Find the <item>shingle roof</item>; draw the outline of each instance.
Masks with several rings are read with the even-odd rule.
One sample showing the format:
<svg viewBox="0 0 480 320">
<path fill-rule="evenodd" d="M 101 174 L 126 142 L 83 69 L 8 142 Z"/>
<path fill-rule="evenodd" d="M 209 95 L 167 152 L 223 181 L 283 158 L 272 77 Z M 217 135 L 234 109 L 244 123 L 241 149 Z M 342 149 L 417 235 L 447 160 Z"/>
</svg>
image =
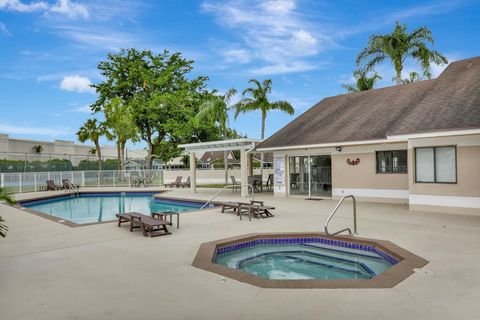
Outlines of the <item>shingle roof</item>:
<svg viewBox="0 0 480 320">
<path fill-rule="evenodd" d="M 387 135 L 396 135 L 429 132 L 480 128 L 480 57 L 452 62 L 437 79 L 341 95 L 325 98 L 262 143 L 257 148 L 269 148 L 342 142 L 350 142 L 385 139 Z"/>
</svg>

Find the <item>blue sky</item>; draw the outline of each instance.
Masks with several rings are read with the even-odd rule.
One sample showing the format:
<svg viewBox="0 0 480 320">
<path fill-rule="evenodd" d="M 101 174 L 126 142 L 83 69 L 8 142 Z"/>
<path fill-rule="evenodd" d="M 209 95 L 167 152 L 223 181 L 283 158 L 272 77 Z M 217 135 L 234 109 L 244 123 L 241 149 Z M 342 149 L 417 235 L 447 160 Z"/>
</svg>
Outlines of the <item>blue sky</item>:
<svg viewBox="0 0 480 320">
<path fill-rule="evenodd" d="M 297 116 L 323 98 L 346 92 L 340 84 L 351 82 L 355 56 L 366 44 L 370 34 L 390 32 L 397 20 L 408 25 L 410 29 L 425 25 L 432 30 L 436 41 L 435 47 L 452 61 L 480 55 L 480 3 L 476 1 L 342 1 L 287 0 L 247 1 L 238 0 L 210 1 L 165 0 L 161 1 L 82 0 L 38 1 L 0 0 L 0 132 L 15 137 L 43 140 L 61 139 L 76 140 L 75 131 L 89 116 L 88 107 L 97 97 L 87 84 L 102 81 L 95 66 L 108 54 L 124 47 L 133 47 L 141 49 L 181 51 L 186 58 L 195 60 L 195 75 L 206 75 L 210 77 L 209 87 L 224 91 L 232 87 L 242 92 L 250 78 L 273 79 L 272 100 L 287 100 L 295 106 Z M 231 121 L 231 126 L 253 138 L 260 137 L 260 114 L 252 113 Z M 267 119 L 267 137 L 294 118 L 277 112 L 271 112 Z M 392 85 L 393 69 L 388 63 L 376 68 L 383 78 L 379 86 Z M 418 69 L 410 60 L 406 62 L 406 72 Z M 432 71 L 435 77 L 446 66 L 434 66 Z"/>
</svg>

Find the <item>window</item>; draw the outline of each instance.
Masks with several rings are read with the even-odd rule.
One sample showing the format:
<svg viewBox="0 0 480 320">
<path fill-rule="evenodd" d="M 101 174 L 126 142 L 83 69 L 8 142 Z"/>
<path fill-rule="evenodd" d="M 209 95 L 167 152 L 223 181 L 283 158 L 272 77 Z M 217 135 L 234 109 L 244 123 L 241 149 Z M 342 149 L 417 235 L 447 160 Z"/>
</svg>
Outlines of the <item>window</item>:
<svg viewBox="0 0 480 320">
<path fill-rule="evenodd" d="M 415 171 L 416 175 L 416 182 L 437 183 L 456 183 L 456 147 L 452 146 L 448 146 L 444 147 L 425 147 L 415 149 L 415 159 L 416 167 Z"/>
<path fill-rule="evenodd" d="M 407 150 L 397 150 L 393 151 L 377 151 L 376 155 L 377 173 L 407 173 Z"/>
</svg>

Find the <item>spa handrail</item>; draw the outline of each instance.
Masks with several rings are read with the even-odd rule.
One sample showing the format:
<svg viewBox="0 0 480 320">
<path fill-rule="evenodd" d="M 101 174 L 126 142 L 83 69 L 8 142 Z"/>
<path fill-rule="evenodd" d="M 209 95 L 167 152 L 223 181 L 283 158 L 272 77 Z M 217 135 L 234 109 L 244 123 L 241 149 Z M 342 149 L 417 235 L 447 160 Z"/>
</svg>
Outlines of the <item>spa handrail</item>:
<svg viewBox="0 0 480 320">
<path fill-rule="evenodd" d="M 236 188 L 240 187 L 240 188 L 245 186 L 249 187 L 252 191 L 251 197 L 253 201 L 254 199 L 254 189 L 252 185 L 250 184 L 239 184 L 235 185 L 226 185 L 204 204 L 200 209 L 202 209 L 206 206 L 218 196 L 225 190 L 228 188 Z"/>
<path fill-rule="evenodd" d="M 341 230 L 334 233 L 330 233 L 328 230 L 328 225 L 330 221 L 333 217 L 343 202 L 346 198 L 352 198 L 353 202 L 353 218 L 354 230 L 353 235 L 357 235 L 358 234 L 357 229 L 356 204 L 356 200 L 354 196 L 352 195 L 347 195 L 342 197 L 332 212 L 327 219 L 324 226 L 325 233 L 330 236 L 334 236 L 345 231 L 348 231 L 350 236 L 352 233 L 351 229 L 347 227 L 347 228 Z"/>
</svg>

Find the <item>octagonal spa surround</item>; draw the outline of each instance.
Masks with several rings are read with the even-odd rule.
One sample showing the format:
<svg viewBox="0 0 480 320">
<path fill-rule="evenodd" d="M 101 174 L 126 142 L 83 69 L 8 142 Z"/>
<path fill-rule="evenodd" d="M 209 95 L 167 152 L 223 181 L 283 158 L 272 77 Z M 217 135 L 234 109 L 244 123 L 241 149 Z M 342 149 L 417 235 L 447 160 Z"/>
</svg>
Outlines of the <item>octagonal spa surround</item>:
<svg viewBox="0 0 480 320">
<path fill-rule="evenodd" d="M 204 243 L 200 247 L 192 264 L 195 267 L 262 288 L 391 288 L 407 278 L 413 273 L 415 268 L 420 268 L 426 265 L 428 261 L 388 241 L 347 236 L 339 236 L 331 237 L 319 232 L 317 233 L 262 233 L 250 234 Z M 282 280 L 264 278 L 251 273 L 217 264 L 216 257 L 225 253 L 266 244 L 291 244 L 293 243 L 319 243 L 342 248 L 362 250 L 375 253 L 391 264 L 389 268 L 370 279 L 280 279 Z"/>
</svg>

